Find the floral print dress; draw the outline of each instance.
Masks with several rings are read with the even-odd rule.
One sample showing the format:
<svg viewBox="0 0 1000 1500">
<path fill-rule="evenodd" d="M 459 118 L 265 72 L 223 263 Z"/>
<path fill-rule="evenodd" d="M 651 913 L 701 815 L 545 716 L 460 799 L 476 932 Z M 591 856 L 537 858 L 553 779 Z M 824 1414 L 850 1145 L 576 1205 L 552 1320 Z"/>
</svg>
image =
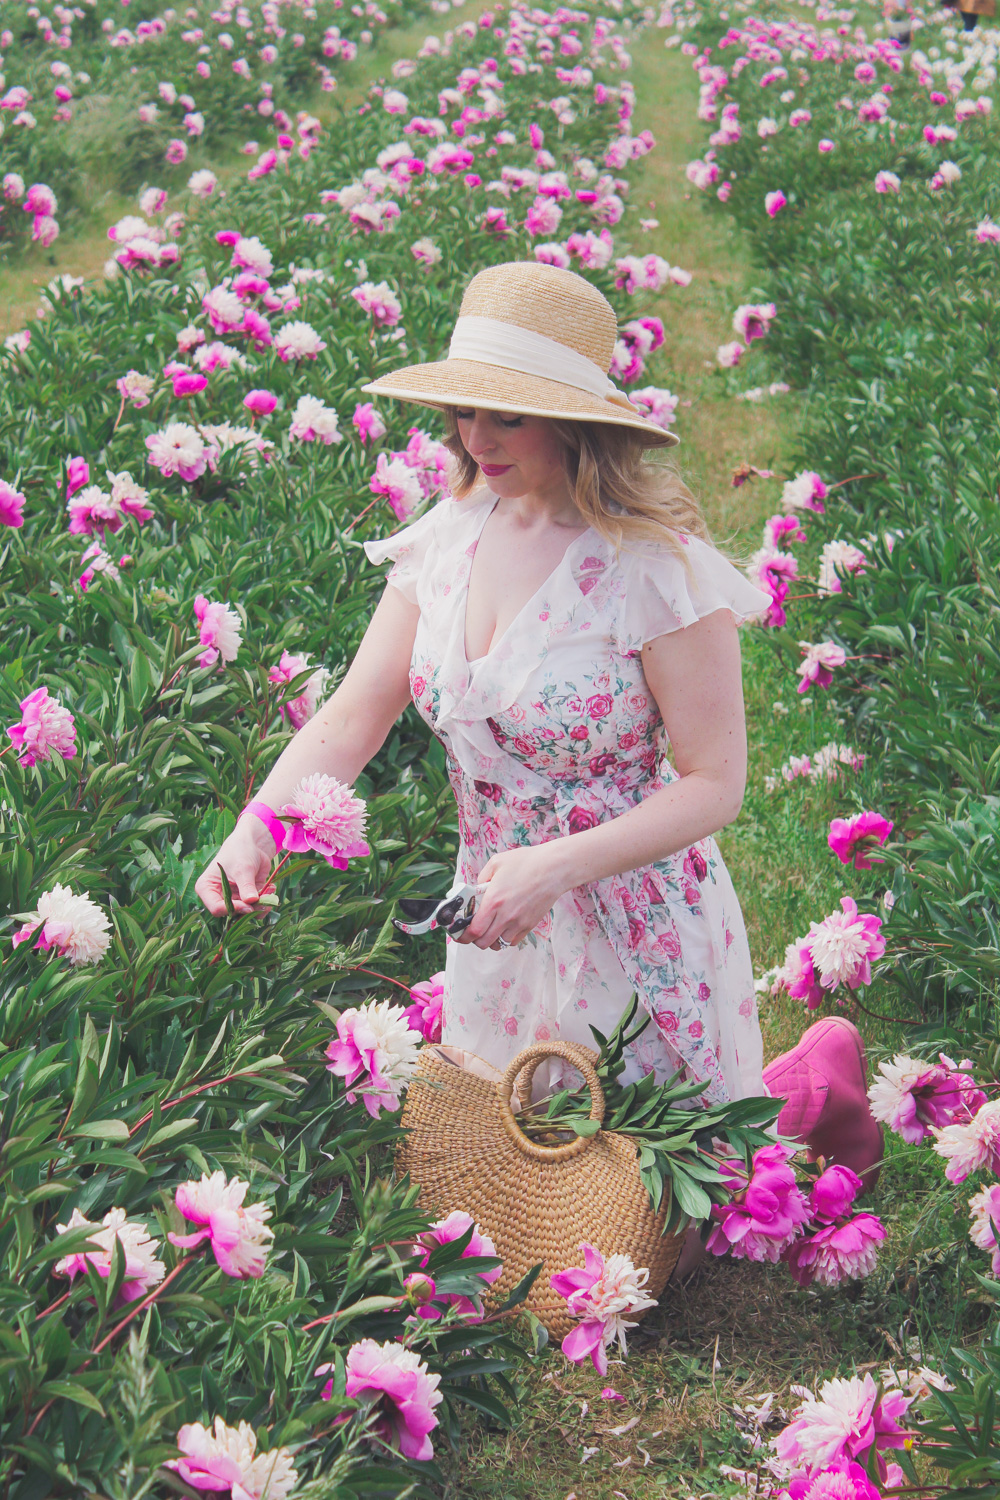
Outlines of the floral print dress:
<svg viewBox="0 0 1000 1500">
<path fill-rule="evenodd" d="M 570 835 L 617 816 L 678 777 L 669 761 L 665 727 L 641 666 L 641 645 L 724 607 L 740 621 L 765 611 L 769 599 L 705 542 L 685 537 L 685 559 L 653 544 L 629 544 L 619 552 L 592 527 L 574 539 L 557 566 L 485 656 L 470 664 L 465 651 L 466 598 L 473 555 L 497 496 L 477 493 L 463 501 L 446 498 L 388 539 L 364 543 L 371 563 L 393 562 L 387 580 L 421 608 L 409 673 L 413 702 L 444 746 L 457 805 L 460 840 L 455 878 L 473 882 L 494 852 Z M 738 900 L 714 839 L 707 838 L 674 856 L 566 891 L 523 943 L 501 952 L 447 942 L 442 1041 L 472 1051 L 501 1070 L 525 1045 L 558 1037 L 594 1046 L 589 1022 L 607 1035 L 636 991 L 653 1021 L 632 1049 L 625 1080 L 653 1070 L 661 1081 L 682 1066 L 690 1079 L 708 1082 L 704 1098 L 719 1101 L 762 1093 L 762 1049 L 749 948 Z"/>
</svg>

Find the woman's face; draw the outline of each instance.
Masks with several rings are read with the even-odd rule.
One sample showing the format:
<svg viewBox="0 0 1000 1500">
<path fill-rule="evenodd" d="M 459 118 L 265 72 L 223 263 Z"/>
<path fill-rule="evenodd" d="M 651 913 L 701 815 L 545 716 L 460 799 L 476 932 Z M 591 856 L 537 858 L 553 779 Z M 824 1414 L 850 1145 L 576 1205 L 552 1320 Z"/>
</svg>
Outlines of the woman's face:
<svg viewBox="0 0 1000 1500">
<path fill-rule="evenodd" d="M 547 418 L 476 409 L 459 409 L 455 414 L 461 441 L 488 481 L 490 489 L 502 499 L 517 499 L 527 494 L 569 496 L 569 485 L 562 446 L 556 435 L 553 423 Z"/>
</svg>

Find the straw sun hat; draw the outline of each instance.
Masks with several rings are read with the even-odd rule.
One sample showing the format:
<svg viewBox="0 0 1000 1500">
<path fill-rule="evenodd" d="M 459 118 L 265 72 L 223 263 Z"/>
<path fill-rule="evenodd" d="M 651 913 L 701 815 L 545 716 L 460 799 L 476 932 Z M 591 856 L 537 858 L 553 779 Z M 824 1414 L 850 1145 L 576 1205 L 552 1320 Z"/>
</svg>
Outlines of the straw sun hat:
<svg viewBox="0 0 1000 1500">
<path fill-rule="evenodd" d="M 437 407 L 471 407 L 554 418 L 595 421 L 643 432 L 650 447 L 673 445 L 679 440 L 644 418 L 608 377 L 617 337 L 616 315 L 607 299 L 584 278 L 571 271 L 534 262 L 509 262 L 480 271 L 467 286 L 446 360 L 403 367 L 364 386 L 364 391 Z"/>
</svg>

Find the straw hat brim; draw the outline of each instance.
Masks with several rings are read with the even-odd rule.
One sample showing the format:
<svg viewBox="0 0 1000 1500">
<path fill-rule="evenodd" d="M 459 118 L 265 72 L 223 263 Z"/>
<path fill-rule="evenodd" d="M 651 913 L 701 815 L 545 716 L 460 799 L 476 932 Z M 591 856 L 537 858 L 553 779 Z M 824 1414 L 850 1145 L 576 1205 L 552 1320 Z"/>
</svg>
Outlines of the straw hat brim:
<svg viewBox="0 0 1000 1500">
<path fill-rule="evenodd" d="M 675 446 L 680 439 L 644 418 L 623 393 L 606 399 L 560 382 L 466 359 L 450 359 L 400 368 L 361 387 L 365 392 L 439 408 L 468 407 L 561 419 L 606 423 L 640 432 L 649 447 Z"/>
</svg>

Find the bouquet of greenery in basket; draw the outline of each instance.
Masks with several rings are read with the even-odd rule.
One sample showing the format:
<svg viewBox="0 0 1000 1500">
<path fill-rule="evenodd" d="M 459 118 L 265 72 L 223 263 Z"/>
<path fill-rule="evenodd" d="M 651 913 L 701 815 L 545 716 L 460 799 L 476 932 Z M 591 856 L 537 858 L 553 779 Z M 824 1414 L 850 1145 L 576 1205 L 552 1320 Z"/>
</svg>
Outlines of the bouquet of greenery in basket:
<svg viewBox="0 0 1000 1500">
<path fill-rule="evenodd" d="M 782 1101 L 755 1096 L 724 1104 L 699 1105 L 695 1102 L 708 1084 L 680 1082 L 680 1071 L 660 1086 L 652 1073 L 626 1086 L 619 1081 L 625 1067 L 625 1049 L 640 1036 L 652 1020 L 648 1015 L 632 1029 L 639 1008 L 635 995 L 609 1038 L 590 1026 L 600 1052 L 595 1068 L 605 1095 L 606 1109 L 603 1122 L 590 1118 L 591 1101 L 588 1089 L 562 1089 L 520 1116 L 518 1124 L 534 1141 L 552 1145 L 569 1133 L 590 1137 L 602 1129 L 634 1138 L 641 1177 L 654 1212 L 659 1212 L 667 1184 L 670 1188 L 670 1205 L 663 1233 L 676 1231 L 690 1221 L 707 1221 L 714 1205 L 728 1202 L 732 1195 L 732 1180 L 722 1168 L 745 1165 L 749 1176 L 751 1153 L 775 1142 L 767 1128 L 777 1117 Z"/>
</svg>

